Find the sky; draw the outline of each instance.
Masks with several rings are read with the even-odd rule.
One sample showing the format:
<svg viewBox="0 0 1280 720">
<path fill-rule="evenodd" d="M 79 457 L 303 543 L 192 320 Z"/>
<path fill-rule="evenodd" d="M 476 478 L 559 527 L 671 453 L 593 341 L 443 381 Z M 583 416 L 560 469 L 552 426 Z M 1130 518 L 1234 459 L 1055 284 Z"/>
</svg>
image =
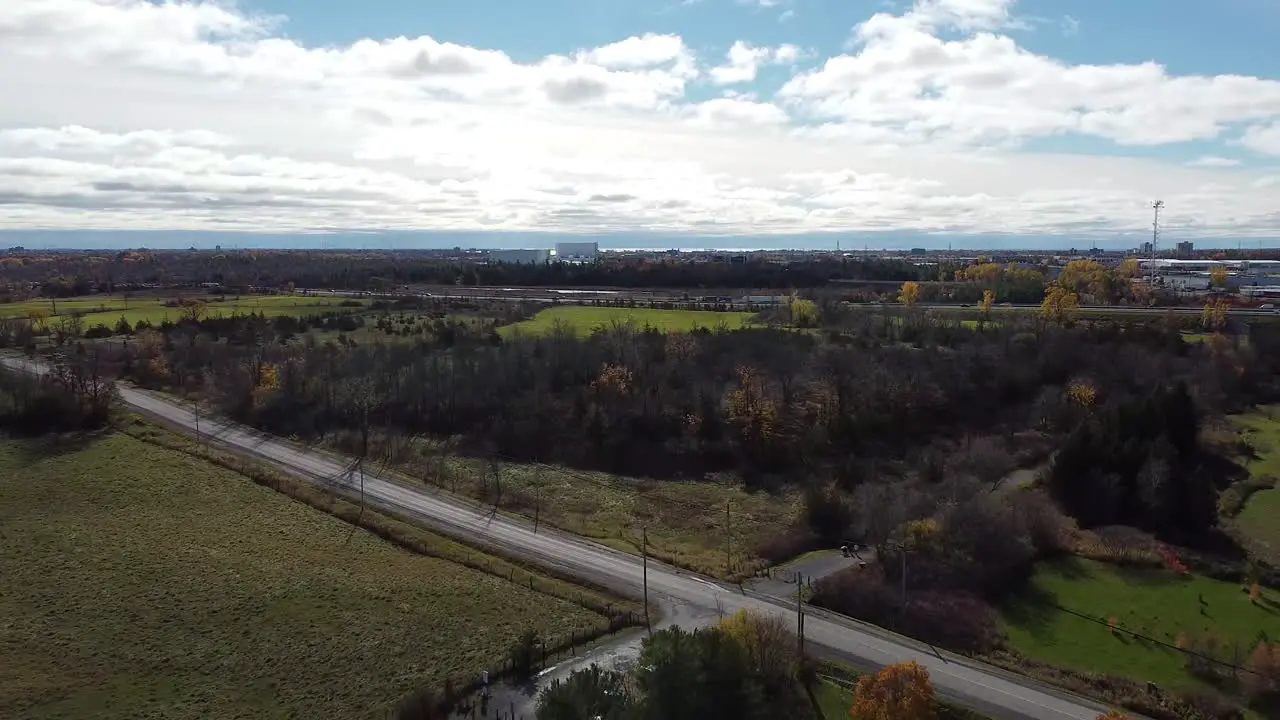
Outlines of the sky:
<svg viewBox="0 0 1280 720">
<path fill-rule="evenodd" d="M 1134 246 L 1151 235 L 1153 200 L 1164 200 L 1161 243 L 1280 245 L 1280 2 L 1273 0 L 549 0 L 264 0 L 160 2 L 143 0 L 0 0 L 0 236 L 131 245 L 138 238 L 275 237 L 306 244 L 316 233 L 378 239 L 484 237 L 501 246 L 545 232 L 611 238 L 626 246 L 709 238 L 722 246 L 798 247 L 839 237 L 853 248 L 891 237 L 913 246 L 957 239 L 961 244 Z"/>
</svg>

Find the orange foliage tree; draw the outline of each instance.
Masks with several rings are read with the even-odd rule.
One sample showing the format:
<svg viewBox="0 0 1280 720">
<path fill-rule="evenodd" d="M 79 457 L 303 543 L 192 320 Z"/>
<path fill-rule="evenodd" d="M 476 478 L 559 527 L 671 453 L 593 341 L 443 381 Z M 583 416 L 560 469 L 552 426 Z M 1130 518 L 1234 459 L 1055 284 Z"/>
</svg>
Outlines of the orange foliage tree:
<svg viewBox="0 0 1280 720">
<path fill-rule="evenodd" d="M 920 283 L 913 281 L 907 281 L 902 284 L 899 296 L 899 301 L 904 305 L 913 306 L 920 300 L 922 291 Z"/>
<path fill-rule="evenodd" d="M 1106 713 L 1098 715 L 1096 720 L 1129 720 L 1129 716 L 1117 710 L 1112 710 Z"/>
<path fill-rule="evenodd" d="M 855 720 L 925 720 L 934 717 L 935 695 L 927 669 L 915 662 L 887 666 L 876 675 L 865 675 L 859 681 L 855 690 L 855 699 L 849 715 Z"/>
</svg>

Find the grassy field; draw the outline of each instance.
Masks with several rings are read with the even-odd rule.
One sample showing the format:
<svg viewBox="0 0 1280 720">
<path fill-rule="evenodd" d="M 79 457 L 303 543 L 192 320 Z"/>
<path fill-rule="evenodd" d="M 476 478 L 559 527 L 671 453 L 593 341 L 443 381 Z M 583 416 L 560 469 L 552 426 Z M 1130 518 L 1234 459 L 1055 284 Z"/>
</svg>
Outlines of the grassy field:
<svg viewBox="0 0 1280 720">
<path fill-rule="evenodd" d="M 1197 681 L 1186 671 L 1183 652 L 1119 632 L 1113 634 L 1107 626 L 1061 611 L 1054 604 L 1097 618 L 1117 618 L 1120 627 L 1175 646 L 1180 633 L 1189 639 L 1213 630 L 1227 643 L 1226 659 L 1231 659 L 1233 644 L 1238 642 L 1244 658 L 1262 632 L 1272 638 L 1280 637 L 1280 594 L 1267 590 L 1263 602 L 1255 606 L 1238 585 L 1197 577 L 1181 578 L 1166 570 L 1131 571 L 1089 560 L 1075 559 L 1041 567 L 1027 590 L 1011 599 L 1002 610 L 1011 646 L 1032 659 L 1075 670 L 1110 673 L 1143 682 L 1152 681 L 1170 689 L 1194 686 Z"/>
<path fill-rule="evenodd" d="M 708 574 L 726 577 L 726 524 L 734 573 L 743 573 L 764 566 L 753 549 L 759 540 L 785 531 L 799 509 L 798 496 L 748 492 L 730 478 L 697 482 L 657 481 L 531 464 L 501 463 L 498 471 L 502 486 L 501 508 L 594 540 L 627 552 L 640 554 L 643 528 L 648 528 L 649 553 L 654 557 Z M 495 498 L 491 466 L 473 459 L 450 458 L 442 477 L 420 465 L 407 471 L 416 477 L 430 477 L 432 485 L 491 504 Z"/>
<path fill-rule="evenodd" d="M 407 691 L 451 677 L 470 678 L 501 660 L 514 637 L 531 627 L 552 638 L 601 624 L 603 618 L 577 605 L 444 560 L 409 553 L 337 519 L 208 462 L 122 434 L 111 434 L 86 444 L 52 449 L 46 442 L 0 440 L 0 526 L 2 532 L 0 608 L 0 718 L 189 718 L 380 717 Z"/>
<path fill-rule="evenodd" d="M 1252 495 L 1237 518 L 1238 525 L 1242 531 L 1260 546 L 1261 552 L 1265 552 L 1272 558 L 1280 558 L 1280 489 L 1273 488 L 1259 491 Z"/>
<path fill-rule="evenodd" d="M 588 335 L 596 329 L 610 327 L 615 323 L 632 323 L 639 329 L 651 327 L 664 332 L 693 330 L 699 328 L 716 329 L 722 325 L 730 329 L 738 329 L 746 326 L 754 314 L 746 312 L 724 312 L 693 310 L 669 310 L 616 308 L 579 306 L 560 306 L 539 311 L 532 319 L 502 327 L 501 331 L 505 336 L 517 332 L 529 334 L 546 334 L 560 321 L 573 328 L 579 335 Z"/>
<path fill-rule="evenodd" d="M 165 320 L 177 321 L 181 316 L 180 308 L 164 306 L 169 296 L 139 296 L 130 298 L 117 294 L 56 300 L 57 316 L 80 312 L 86 329 L 100 323 L 112 327 L 122 316 L 132 325 L 143 319 L 156 325 Z M 359 308 L 340 306 L 347 299 L 330 297 L 311 297 L 292 295 L 227 295 L 224 300 L 214 296 L 184 296 L 184 299 L 198 298 L 207 302 L 205 316 L 212 317 L 239 314 L 259 313 L 269 317 L 284 315 L 301 316 L 333 312 L 358 310 Z M 40 311 L 54 316 L 54 302 L 46 299 L 0 304 L 0 317 L 27 317 L 31 311 Z"/>
<path fill-rule="evenodd" d="M 1256 481 L 1280 479 L 1280 408 L 1270 406 L 1261 408 L 1254 412 L 1233 417 L 1232 422 L 1239 430 L 1243 439 L 1253 448 L 1254 456 L 1244 460 L 1251 479 Z M 1236 522 L 1241 531 L 1258 546 L 1258 550 L 1274 561 L 1280 561 L 1280 487 L 1253 492 L 1236 518 Z"/>
</svg>

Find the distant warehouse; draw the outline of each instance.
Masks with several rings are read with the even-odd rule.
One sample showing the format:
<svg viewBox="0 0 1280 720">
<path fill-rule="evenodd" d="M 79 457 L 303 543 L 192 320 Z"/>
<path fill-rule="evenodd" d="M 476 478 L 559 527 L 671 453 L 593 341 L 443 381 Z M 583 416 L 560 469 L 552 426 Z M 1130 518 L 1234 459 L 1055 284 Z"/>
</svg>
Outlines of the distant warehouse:
<svg viewBox="0 0 1280 720">
<path fill-rule="evenodd" d="M 598 257 L 598 242 L 568 242 L 566 243 L 557 243 L 555 247 L 556 260 L 562 262 L 595 262 Z"/>
</svg>

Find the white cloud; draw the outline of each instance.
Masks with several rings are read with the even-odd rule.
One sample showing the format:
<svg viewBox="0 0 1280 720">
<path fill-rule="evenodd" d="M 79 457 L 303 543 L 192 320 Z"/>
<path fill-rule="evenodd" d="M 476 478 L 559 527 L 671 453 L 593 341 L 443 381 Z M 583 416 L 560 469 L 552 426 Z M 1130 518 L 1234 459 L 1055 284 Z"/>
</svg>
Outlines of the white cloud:
<svg viewBox="0 0 1280 720">
<path fill-rule="evenodd" d="M 1200 157 L 1187 163 L 1188 166 L 1195 167 L 1232 167 L 1240 165 L 1239 160 L 1217 156 L 1208 155 Z"/>
<path fill-rule="evenodd" d="M 711 68 L 710 77 L 714 83 L 724 85 L 750 82 L 754 81 L 760 68 L 767 64 L 794 64 L 803 57 L 803 51 L 795 45 L 784 44 L 775 48 L 753 46 L 743 41 L 736 41 L 728 51 L 725 64 Z"/>
<path fill-rule="evenodd" d="M 1248 128 L 1241 141 L 1246 147 L 1261 153 L 1280 156 L 1280 120 L 1266 125 L 1259 124 Z"/>
<path fill-rule="evenodd" d="M 1253 77 L 1175 77 L 1158 65 L 1075 66 L 1031 53 L 1001 32 L 1017 23 L 1011 3 L 997 0 L 921 0 L 906 12 L 878 14 L 857 30 L 857 49 L 794 76 L 776 96 L 744 91 L 702 100 L 690 88 L 746 83 L 768 62 L 790 67 L 809 56 L 794 45 L 765 48 L 737 42 L 723 65 L 705 62 L 680 36 L 647 33 L 522 63 L 498 49 L 466 46 L 431 37 L 367 39 L 343 46 L 311 47 L 287 37 L 285 21 L 210 2 L 156 4 L 142 0 L 0 0 L 0 96 L 14 101 L 0 104 L 0 196 L 5 228 L 211 229 L 278 232 L 335 229 L 531 229 L 569 231 L 653 230 L 740 233 L 894 230 L 1086 234 L 1141 231 L 1148 223 L 1150 197 L 1166 199 L 1170 232 L 1239 237 L 1275 233 L 1273 187 L 1261 172 L 1117 157 L 1030 154 L 1016 150 L 1023 139 L 1077 133 L 1138 145 L 1219 137 L 1226 128 L 1246 127 L 1240 142 L 1258 151 L 1277 153 L 1280 83 Z"/>
<path fill-rule="evenodd" d="M 1080 21 L 1071 15 L 1064 15 L 1061 20 L 1061 26 L 1062 32 L 1066 37 L 1075 37 L 1079 32 L 1081 25 Z"/>
<path fill-rule="evenodd" d="M 939 36 L 941 30 L 991 29 L 1012 21 L 1009 0 L 922 0 L 904 15 L 877 14 L 856 29 L 856 51 L 828 59 L 823 67 L 795 76 L 779 93 L 797 111 L 816 121 L 891 128 L 905 141 L 933 140 L 970 145 L 1015 144 L 1027 138 L 1077 133 L 1135 146 L 1218 139 L 1230 125 L 1280 116 L 1280 81 L 1238 76 L 1171 76 L 1164 67 L 1152 62 L 1135 65 L 1072 65 L 1025 50 L 1010 36 L 981 30 L 950 41 Z"/>
</svg>

